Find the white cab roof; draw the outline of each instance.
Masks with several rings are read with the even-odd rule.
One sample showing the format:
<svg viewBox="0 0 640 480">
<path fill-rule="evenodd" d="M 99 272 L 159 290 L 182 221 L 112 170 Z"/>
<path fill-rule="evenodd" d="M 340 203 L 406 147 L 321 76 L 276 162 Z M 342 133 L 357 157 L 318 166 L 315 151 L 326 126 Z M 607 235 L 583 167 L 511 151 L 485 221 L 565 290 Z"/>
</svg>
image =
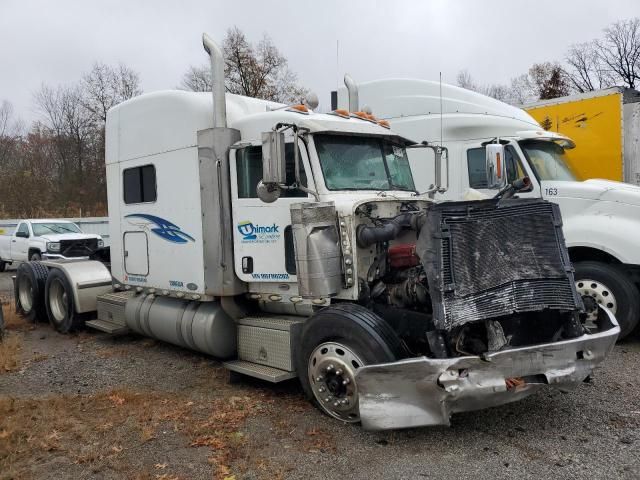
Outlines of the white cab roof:
<svg viewBox="0 0 640 480">
<path fill-rule="evenodd" d="M 109 110 L 107 117 L 106 142 L 106 164 L 120 162 L 159 153 L 197 146 L 197 132 L 213 127 L 213 102 L 211 92 L 162 91 L 139 96 L 122 103 Z M 283 104 L 226 93 L 227 119 L 228 127 L 240 130 L 243 140 L 260 140 L 262 131 L 269 131 L 278 123 L 293 123 L 314 132 L 334 130 L 354 134 L 395 136 L 392 132 L 371 122 L 353 118 L 346 119 L 335 115 L 315 113 L 303 114 L 289 110 Z"/>
<path fill-rule="evenodd" d="M 533 117 L 521 109 L 478 93 L 455 86 L 432 81 L 413 79 L 388 79 L 359 83 L 358 88 L 360 108 L 368 105 L 376 116 L 389 120 L 393 128 L 417 141 L 437 142 L 440 138 L 441 120 L 443 140 L 457 140 L 504 136 L 516 136 L 516 132 L 542 129 Z M 343 88 L 338 91 L 338 105 L 344 109 L 348 105 L 347 90 Z"/>
</svg>

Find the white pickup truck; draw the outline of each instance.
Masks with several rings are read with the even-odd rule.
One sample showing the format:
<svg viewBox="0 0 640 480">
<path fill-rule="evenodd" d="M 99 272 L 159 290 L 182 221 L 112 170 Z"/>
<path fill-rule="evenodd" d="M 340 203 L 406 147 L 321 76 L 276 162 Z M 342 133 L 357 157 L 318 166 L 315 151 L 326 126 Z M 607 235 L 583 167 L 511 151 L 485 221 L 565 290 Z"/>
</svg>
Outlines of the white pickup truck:
<svg viewBox="0 0 640 480">
<path fill-rule="evenodd" d="M 47 259 L 87 258 L 96 250 L 103 247 L 104 243 L 101 237 L 95 234 L 86 234 L 73 222 L 51 219 L 29 219 L 20 221 L 13 232 L 6 230 L 0 233 L 0 272 L 4 271 L 7 264 Z"/>
</svg>

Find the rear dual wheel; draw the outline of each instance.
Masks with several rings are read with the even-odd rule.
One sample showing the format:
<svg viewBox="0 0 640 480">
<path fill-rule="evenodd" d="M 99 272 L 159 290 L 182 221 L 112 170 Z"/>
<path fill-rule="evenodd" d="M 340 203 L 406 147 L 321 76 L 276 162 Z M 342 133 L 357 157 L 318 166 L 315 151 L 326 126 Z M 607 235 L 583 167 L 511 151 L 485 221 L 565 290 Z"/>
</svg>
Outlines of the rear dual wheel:
<svg viewBox="0 0 640 480">
<path fill-rule="evenodd" d="M 53 268 L 48 276 L 45 288 L 45 305 L 49 321 L 56 330 L 61 333 L 66 333 L 77 330 L 83 326 L 84 321 L 81 315 L 76 312 L 72 288 L 65 274 L 61 270 Z"/>
<path fill-rule="evenodd" d="M 47 315 L 45 304 L 45 288 L 47 279 L 49 272 L 47 267 L 38 262 L 29 262 L 20 264 L 17 270 L 16 280 L 14 290 L 17 312 L 22 315 L 28 320 L 32 322 L 39 321 L 46 321 Z"/>
</svg>

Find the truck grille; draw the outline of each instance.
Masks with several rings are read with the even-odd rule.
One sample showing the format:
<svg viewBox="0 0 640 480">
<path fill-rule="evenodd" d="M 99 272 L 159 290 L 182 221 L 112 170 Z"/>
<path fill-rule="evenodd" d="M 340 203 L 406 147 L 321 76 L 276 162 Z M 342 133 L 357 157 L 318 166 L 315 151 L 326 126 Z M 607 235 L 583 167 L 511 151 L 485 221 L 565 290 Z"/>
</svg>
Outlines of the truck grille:
<svg viewBox="0 0 640 480">
<path fill-rule="evenodd" d="M 437 204 L 430 209 L 418 241 L 418 250 L 427 274 L 434 310 L 434 323 L 437 328 L 447 330 L 470 322 L 523 312 L 539 311 L 545 309 L 568 311 L 583 309 L 582 302 L 574 287 L 573 273 L 561 228 L 561 216 L 557 205 L 537 199 L 510 199 L 502 201 L 491 200 Z"/>
<path fill-rule="evenodd" d="M 77 240 L 64 240 L 60 241 L 61 247 L 60 253 L 67 257 L 77 257 L 88 256 L 97 249 L 97 239 L 81 239 Z"/>
</svg>

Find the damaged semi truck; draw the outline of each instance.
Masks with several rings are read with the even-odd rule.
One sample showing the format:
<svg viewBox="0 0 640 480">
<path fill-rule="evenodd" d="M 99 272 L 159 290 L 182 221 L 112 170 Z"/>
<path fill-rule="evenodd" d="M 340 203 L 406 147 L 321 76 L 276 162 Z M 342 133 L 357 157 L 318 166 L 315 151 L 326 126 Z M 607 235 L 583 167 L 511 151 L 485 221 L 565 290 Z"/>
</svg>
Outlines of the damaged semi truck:
<svg viewBox="0 0 640 480">
<path fill-rule="evenodd" d="M 513 198 L 527 179 L 505 186 L 498 144 L 487 158 L 492 183 L 503 186 L 496 198 L 474 202 L 434 202 L 445 189 L 439 181 L 425 193 L 416 191 L 406 149 L 423 148 L 433 150 L 436 179 L 445 175 L 447 149 L 406 140 L 369 114 L 344 110 L 323 114 L 313 112 L 315 98 L 290 106 L 229 94 L 224 91 L 224 62 L 219 48 L 205 35 L 202 40 L 212 62 L 213 94 L 174 91 L 146 94 L 110 109 L 106 128 L 106 160 L 111 237 L 110 264 L 91 260 L 31 262 L 31 274 L 17 281 L 18 295 L 32 296 L 21 307 L 41 309 L 61 333 L 86 325 L 111 333 L 132 331 L 222 358 L 230 371 L 276 382 L 298 377 L 307 396 L 327 415 L 372 429 L 448 424 L 450 414 L 513 402 L 547 386 L 570 388 L 585 380 L 613 347 L 619 331 L 614 316 L 600 308 L 594 330 L 585 331 L 582 301 L 575 288 L 557 206 L 542 200 Z"/>
</svg>

